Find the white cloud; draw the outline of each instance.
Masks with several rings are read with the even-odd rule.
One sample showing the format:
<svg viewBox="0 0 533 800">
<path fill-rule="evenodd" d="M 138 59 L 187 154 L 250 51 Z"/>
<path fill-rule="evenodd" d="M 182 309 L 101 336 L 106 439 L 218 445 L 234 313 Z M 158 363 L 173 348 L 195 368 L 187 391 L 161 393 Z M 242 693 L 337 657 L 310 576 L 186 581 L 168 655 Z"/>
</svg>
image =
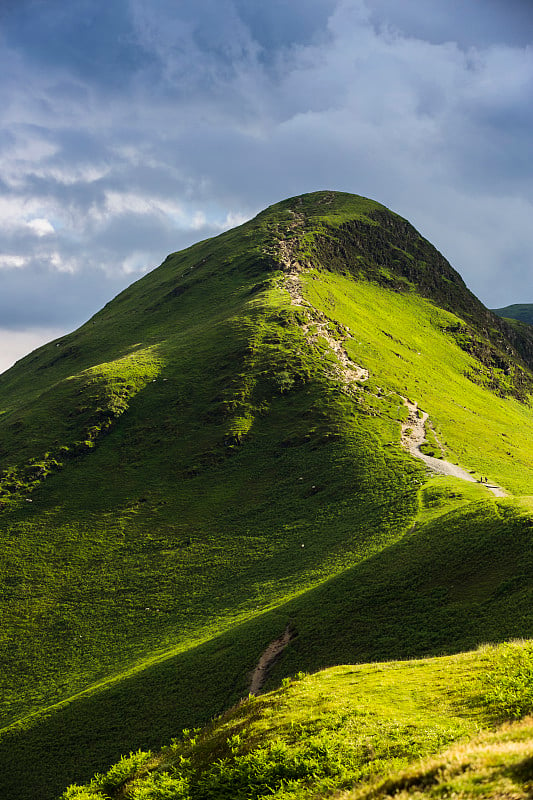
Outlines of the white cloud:
<svg viewBox="0 0 533 800">
<path fill-rule="evenodd" d="M 247 215 L 229 212 L 226 216 L 225 219 L 220 222 L 215 222 L 214 225 L 215 228 L 220 231 L 224 231 L 242 224 L 249 220 L 255 214 Z M 257 213 L 262 209 L 257 209 Z"/>
<path fill-rule="evenodd" d="M 27 222 L 26 224 L 29 229 L 39 237 L 47 236 L 54 233 L 55 229 L 48 219 L 44 218 L 36 218 Z"/>
<path fill-rule="evenodd" d="M 147 272 L 149 268 L 147 265 L 148 256 L 146 252 L 133 252 L 128 255 L 121 263 L 122 272 L 126 275 L 139 275 Z"/>
<path fill-rule="evenodd" d="M 66 329 L 56 328 L 40 328 L 25 330 L 13 330 L 0 327 L 0 373 L 4 372 L 18 360 L 40 346 L 66 333 Z"/>
<path fill-rule="evenodd" d="M 0 254 L 0 269 L 20 269 L 27 265 L 27 259 L 21 256 L 6 254 Z"/>
<path fill-rule="evenodd" d="M 155 196 L 151 196 L 147 194 L 138 194 L 128 191 L 105 191 L 105 205 L 103 209 L 104 216 L 111 215 L 120 215 L 128 213 L 141 214 L 150 214 L 154 213 L 163 215 L 180 220 L 185 216 L 183 208 L 180 204 Z"/>
<path fill-rule="evenodd" d="M 72 275 L 79 271 L 80 269 L 79 259 L 66 257 L 61 253 L 56 250 L 48 253 L 47 256 L 47 261 L 54 271 L 61 273 L 67 273 Z"/>
</svg>

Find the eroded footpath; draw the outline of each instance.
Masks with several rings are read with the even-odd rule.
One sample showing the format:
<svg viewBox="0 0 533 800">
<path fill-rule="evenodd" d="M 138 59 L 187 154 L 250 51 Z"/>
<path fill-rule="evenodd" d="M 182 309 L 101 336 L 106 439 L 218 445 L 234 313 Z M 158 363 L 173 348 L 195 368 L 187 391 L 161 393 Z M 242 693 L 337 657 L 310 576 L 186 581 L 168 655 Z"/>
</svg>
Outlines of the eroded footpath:
<svg viewBox="0 0 533 800">
<path fill-rule="evenodd" d="M 426 425 L 428 418 L 428 413 L 419 409 L 417 403 L 411 401 L 405 397 L 401 397 L 408 410 L 408 417 L 406 422 L 402 423 L 401 444 L 411 455 L 423 461 L 430 470 L 438 474 L 452 476 L 470 482 L 477 483 L 478 481 L 468 472 L 459 466 L 448 461 L 424 454 L 420 449 L 426 438 Z M 497 497 L 504 497 L 508 494 L 499 486 L 493 483 L 484 485 Z"/>
<path fill-rule="evenodd" d="M 293 247 L 284 239 L 279 240 L 279 257 L 284 270 L 284 287 L 291 297 L 291 304 L 300 306 L 308 312 L 309 321 L 302 326 L 304 335 L 310 343 L 314 343 L 319 337 L 325 340 L 337 358 L 339 364 L 337 375 L 347 387 L 369 380 L 369 371 L 364 367 L 356 364 L 350 359 L 343 343 L 350 335 L 348 329 L 341 330 L 342 326 L 335 325 L 324 314 L 313 307 L 304 298 L 301 281 L 301 274 L 305 268 L 294 256 Z M 401 395 L 403 401 L 408 411 L 408 417 L 401 427 L 401 445 L 413 456 L 423 461 L 430 470 L 436 474 L 451 476 L 473 483 L 479 482 L 468 471 L 446 460 L 427 455 L 420 448 L 426 440 L 426 426 L 429 414 L 419 409 L 418 404 Z M 482 484 L 497 497 L 507 497 L 507 492 L 499 486 L 491 482 Z M 291 228 L 296 229 L 303 224 L 303 218 L 293 211 L 293 218 Z"/>
</svg>

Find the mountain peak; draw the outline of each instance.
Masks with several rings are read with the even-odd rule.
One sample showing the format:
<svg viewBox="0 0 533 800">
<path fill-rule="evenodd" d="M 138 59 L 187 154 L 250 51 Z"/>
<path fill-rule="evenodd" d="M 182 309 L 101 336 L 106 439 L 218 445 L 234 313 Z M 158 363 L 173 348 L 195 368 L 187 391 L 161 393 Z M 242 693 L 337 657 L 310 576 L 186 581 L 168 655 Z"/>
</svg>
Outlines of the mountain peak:
<svg viewBox="0 0 533 800">
<path fill-rule="evenodd" d="M 321 190 L 288 198 L 272 205 L 263 210 L 257 217 L 266 216 L 288 211 L 302 214 L 309 218 L 323 218 L 333 221 L 337 221 L 360 218 L 372 211 L 378 210 L 389 211 L 386 207 L 376 201 L 354 194 L 344 192 L 328 190 Z"/>
<path fill-rule="evenodd" d="M 0 377 L 0 533 L 3 583 L 0 711 L 5 725 L 15 723 L 0 752 L 1 796 L 54 798 L 65 783 L 86 778 L 122 752 L 170 739 L 182 727 L 199 725 L 248 692 L 251 671 L 266 648 L 290 630 L 287 645 L 266 671 L 271 684 L 302 669 L 313 671 L 327 664 L 450 652 L 484 641 L 525 635 L 530 628 L 531 509 L 489 496 L 486 476 L 509 492 L 530 494 L 533 485 L 532 374 L 527 361 L 528 339 L 483 307 L 440 253 L 409 222 L 373 200 L 327 190 L 281 201 L 241 226 L 169 256 L 162 265 L 129 287 L 78 330 L 37 350 Z M 422 449 L 439 471 L 439 460 L 458 463 L 470 481 L 429 476 L 417 453 Z"/>
</svg>

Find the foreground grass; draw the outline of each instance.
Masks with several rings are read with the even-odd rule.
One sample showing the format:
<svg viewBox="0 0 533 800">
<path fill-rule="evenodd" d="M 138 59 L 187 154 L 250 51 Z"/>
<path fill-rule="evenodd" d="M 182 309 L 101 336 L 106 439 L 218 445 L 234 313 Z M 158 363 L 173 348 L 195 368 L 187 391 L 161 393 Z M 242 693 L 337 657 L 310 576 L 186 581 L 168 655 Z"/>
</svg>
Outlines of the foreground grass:
<svg viewBox="0 0 533 800">
<path fill-rule="evenodd" d="M 297 634 L 271 671 L 267 685 L 274 689 L 288 676 L 334 664 L 452 653 L 484 643 L 533 633 L 531 621 L 532 519 L 529 503 L 496 499 L 479 486 L 439 477 L 420 489 L 420 515 L 432 511 L 426 522 L 418 521 L 407 537 L 365 561 L 226 632 L 157 661 L 141 663 L 137 671 L 117 677 L 50 711 L 27 719 L 2 732 L 0 763 L 3 794 L 19 798 L 54 798 L 68 782 L 83 781 L 125 753 L 141 749 L 158 749 L 183 726 L 194 728 L 247 695 L 249 675 L 266 646 L 291 623 Z M 472 492 L 482 492 L 487 498 L 472 501 Z M 440 516 L 435 516 L 435 503 L 440 503 Z"/>
<path fill-rule="evenodd" d="M 248 800 L 270 796 L 284 799 L 329 796 L 356 783 L 363 786 L 380 775 L 397 773 L 418 758 L 443 750 L 450 742 L 474 738 L 481 727 L 494 723 L 505 709 L 492 706 L 484 692 L 486 676 L 497 673 L 510 650 L 522 657 L 522 673 L 516 664 L 504 671 L 505 677 L 523 691 L 523 664 L 529 663 L 529 679 L 533 676 L 530 644 L 516 644 L 443 658 L 339 667 L 285 681 L 282 688 L 260 698 L 249 698 L 202 730 L 188 731 L 158 755 L 136 752 L 82 787 L 71 786 L 62 796 L 63 800 L 96 800 L 119 797 L 134 800 L 241 798 Z M 524 781 L 526 760 L 531 751 L 531 724 L 486 735 L 472 744 L 446 753 L 397 777 L 388 777 L 377 791 L 410 787 L 430 783 L 441 784 L 452 775 L 459 775 L 462 787 L 475 782 L 482 763 L 492 769 L 500 767 L 504 751 L 514 753 L 507 772 Z M 465 777 L 464 766 L 468 765 L 471 775 Z M 527 708 L 533 708 L 530 695 Z"/>
<path fill-rule="evenodd" d="M 356 790 L 341 795 L 342 800 L 384 800 L 389 797 L 398 800 L 431 800 L 444 797 L 450 797 L 465 800 L 529 800 L 533 786 L 533 720 L 530 716 L 522 722 L 507 724 L 494 731 L 484 732 L 466 743 L 456 745 L 434 757 L 398 773 L 393 773 L 383 780 L 364 785 Z"/>
</svg>

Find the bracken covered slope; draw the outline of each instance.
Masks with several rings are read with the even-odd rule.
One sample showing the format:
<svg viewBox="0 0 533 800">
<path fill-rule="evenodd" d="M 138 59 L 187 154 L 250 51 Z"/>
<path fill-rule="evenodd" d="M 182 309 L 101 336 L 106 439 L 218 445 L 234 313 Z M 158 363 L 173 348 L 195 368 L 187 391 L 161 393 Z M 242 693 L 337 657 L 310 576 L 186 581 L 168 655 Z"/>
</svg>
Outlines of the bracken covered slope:
<svg viewBox="0 0 533 800">
<path fill-rule="evenodd" d="M 185 732 L 159 753 L 137 751 L 92 779 L 89 785 L 68 787 L 61 800 L 218 800 L 223 797 L 252 800 L 269 797 L 280 800 L 337 797 L 353 800 L 459 797 L 463 800 L 522 800 L 530 797 L 533 779 L 533 718 L 517 721 L 533 709 L 533 693 L 528 683 L 533 677 L 533 654 L 531 642 L 493 647 L 444 658 L 335 667 L 308 676 L 301 672 L 277 691 L 260 698 L 250 697 L 201 730 Z M 514 722 L 500 725 L 506 717 Z"/>
</svg>

